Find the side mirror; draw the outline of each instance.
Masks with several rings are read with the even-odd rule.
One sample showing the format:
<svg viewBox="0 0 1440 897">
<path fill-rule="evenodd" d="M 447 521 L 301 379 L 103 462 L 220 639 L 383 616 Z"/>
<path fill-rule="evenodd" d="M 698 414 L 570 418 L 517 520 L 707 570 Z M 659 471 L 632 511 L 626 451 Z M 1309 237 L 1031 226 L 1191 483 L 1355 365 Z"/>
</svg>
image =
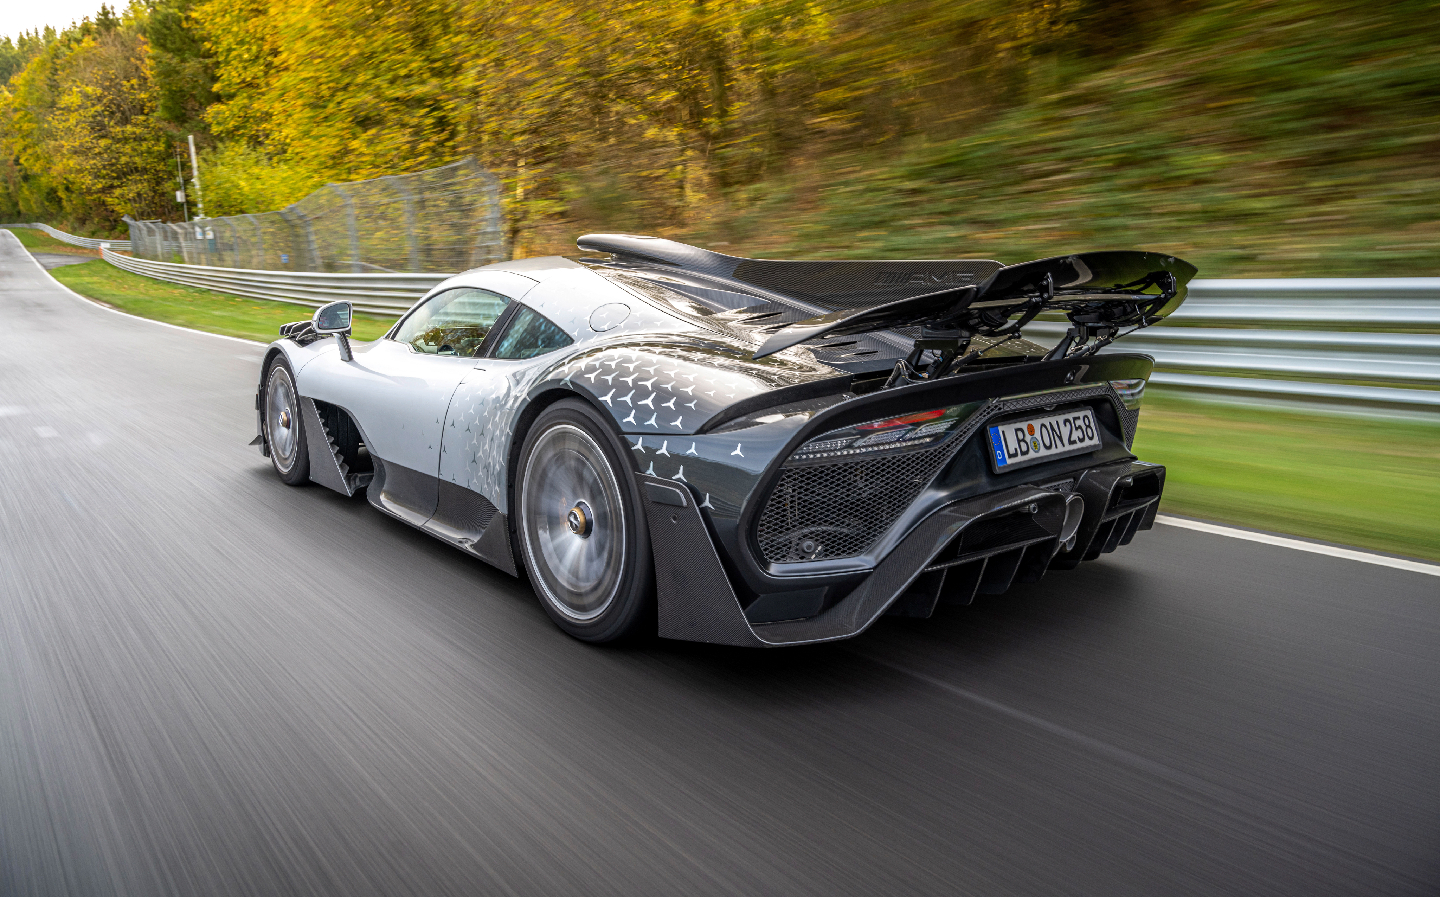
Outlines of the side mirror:
<svg viewBox="0 0 1440 897">
<path fill-rule="evenodd" d="M 338 301 L 324 305 L 317 309 L 312 318 L 312 328 L 315 333 L 321 335 L 335 335 L 342 360 L 348 362 L 354 360 L 348 340 L 352 326 L 352 304 L 347 301 Z"/>
<path fill-rule="evenodd" d="M 348 334 L 351 329 L 352 307 L 349 301 L 337 301 L 322 306 L 316 310 L 312 319 L 313 328 L 316 333 L 324 335 L 331 334 Z"/>
</svg>

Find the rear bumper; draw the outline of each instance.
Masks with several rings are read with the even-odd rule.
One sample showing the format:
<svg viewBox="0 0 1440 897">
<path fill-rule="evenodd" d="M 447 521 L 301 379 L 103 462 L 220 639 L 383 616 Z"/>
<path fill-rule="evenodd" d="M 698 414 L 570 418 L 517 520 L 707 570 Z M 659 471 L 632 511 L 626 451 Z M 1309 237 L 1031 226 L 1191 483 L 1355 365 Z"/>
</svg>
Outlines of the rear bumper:
<svg viewBox="0 0 1440 897">
<path fill-rule="evenodd" d="M 650 476 L 639 476 L 655 563 L 660 636 L 667 638 L 757 647 L 772 647 L 832 641 L 857 636 L 885 613 L 928 618 L 940 603 L 969 604 L 976 593 L 999 594 L 1016 582 L 1035 582 L 1052 566 L 1067 568 L 1128 543 L 1138 530 L 1151 528 L 1163 489 L 1165 468 L 1131 459 L 1088 468 L 1068 482 L 1044 486 L 1022 485 L 946 504 L 922 520 L 853 588 L 808 618 L 753 624 L 746 616 L 690 490 L 674 482 Z"/>
</svg>

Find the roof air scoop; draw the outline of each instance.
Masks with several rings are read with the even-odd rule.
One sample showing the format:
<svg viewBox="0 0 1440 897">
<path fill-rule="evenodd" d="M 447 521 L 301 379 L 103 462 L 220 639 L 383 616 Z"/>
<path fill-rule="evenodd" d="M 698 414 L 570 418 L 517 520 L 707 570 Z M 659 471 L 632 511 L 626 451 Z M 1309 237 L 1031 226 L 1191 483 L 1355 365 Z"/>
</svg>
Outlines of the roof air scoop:
<svg viewBox="0 0 1440 897">
<path fill-rule="evenodd" d="M 704 274 L 727 278 L 732 276 L 741 259 L 666 239 L 646 236 L 619 234 L 591 234 L 580 237 L 577 241 L 578 248 L 584 251 L 614 254 L 618 260 L 664 265 Z"/>
</svg>

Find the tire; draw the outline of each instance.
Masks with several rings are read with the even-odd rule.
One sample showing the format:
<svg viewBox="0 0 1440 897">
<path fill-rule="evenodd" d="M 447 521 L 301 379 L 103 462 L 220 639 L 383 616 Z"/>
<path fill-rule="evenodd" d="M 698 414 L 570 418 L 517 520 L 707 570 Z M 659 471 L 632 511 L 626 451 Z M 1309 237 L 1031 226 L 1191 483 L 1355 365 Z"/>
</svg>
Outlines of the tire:
<svg viewBox="0 0 1440 897">
<path fill-rule="evenodd" d="M 263 425 L 272 463 L 280 479 L 288 485 L 297 486 L 308 483 L 310 468 L 307 440 L 292 371 L 287 361 L 281 358 L 274 362 L 267 373 L 263 404 Z"/>
<path fill-rule="evenodd" d="M 640 633 L 645 622 L 653 617 L 653 575 L 648 534 L 639 493 L 627 452 L 623 452 L 607 421 L 586 403 L 568 398 L 545 409 L 528 431 L 520 455 L 515 486 L 515 523 L 519 553 L 541 603 L 557 626 L 575 638 L 596 644 Z"/>
</svg>

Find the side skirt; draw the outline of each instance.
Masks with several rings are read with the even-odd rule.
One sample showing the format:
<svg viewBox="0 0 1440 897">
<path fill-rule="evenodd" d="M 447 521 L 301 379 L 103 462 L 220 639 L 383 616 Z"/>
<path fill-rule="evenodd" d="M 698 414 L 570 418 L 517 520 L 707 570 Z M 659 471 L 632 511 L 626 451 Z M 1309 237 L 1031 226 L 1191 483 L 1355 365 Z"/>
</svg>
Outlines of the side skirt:
<svg viewBox="0 0 1440 897">
<path fill-rule="evenodd" d="M 367 493 L 369 502 L 379 510 L 483 561 L 513 576 L 519 576 L 511 548 L 508 518 L 481 494 L 412 469 L 374 458 L 376 473 Z"/>
</svg>

